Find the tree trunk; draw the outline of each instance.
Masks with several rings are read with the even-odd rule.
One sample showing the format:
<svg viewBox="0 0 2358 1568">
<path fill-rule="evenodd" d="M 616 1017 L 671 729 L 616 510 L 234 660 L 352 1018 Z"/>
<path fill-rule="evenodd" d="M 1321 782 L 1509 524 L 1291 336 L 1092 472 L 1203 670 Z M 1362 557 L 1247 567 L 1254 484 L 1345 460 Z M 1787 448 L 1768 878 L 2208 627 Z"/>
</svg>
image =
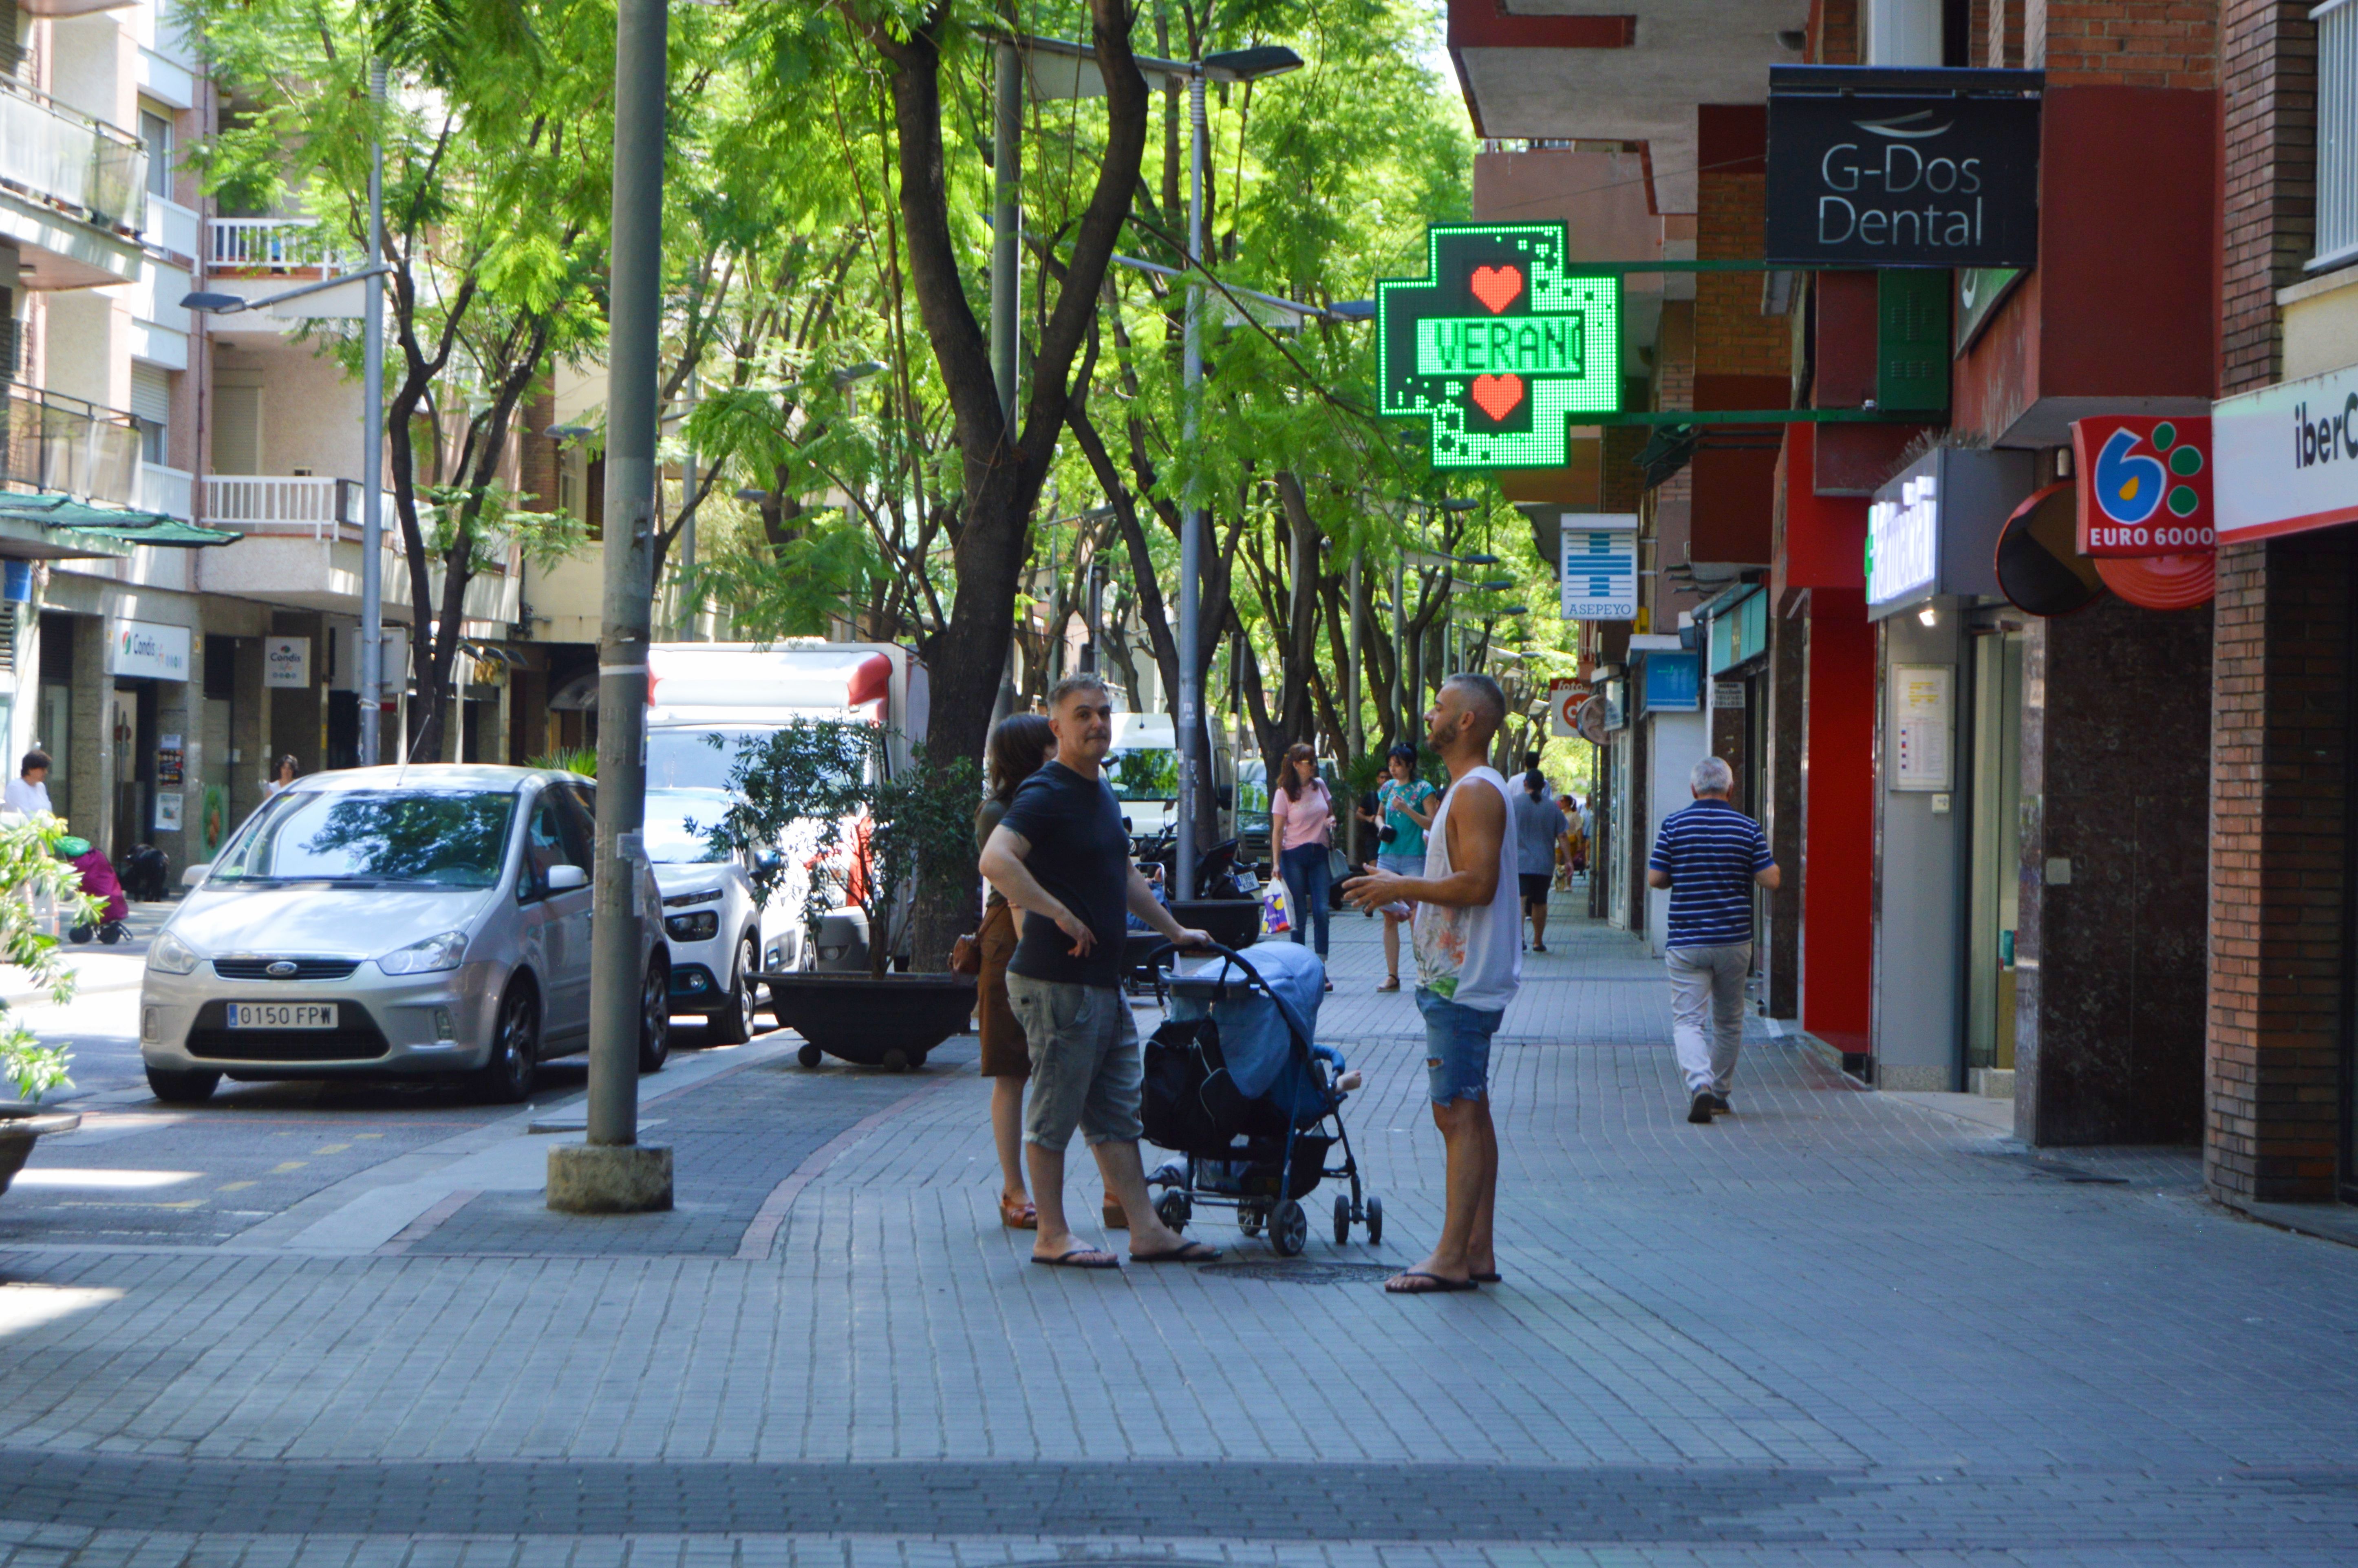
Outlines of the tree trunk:
<svg viewBox="0 0 2358 1568">
<path fill-rule="evenodd" d="M 1130 10 L 1122 0 L 1089 0 L 1096 56 L 1107 92 L 1108 129 L 1104 157 L 1052 310 L 1039 331 L 1020 437 L 1003 417 L 985 335 L 969 305 L 960 262 L 962 242 L 950 225 L 942 124 L 940 43 L 952 25 L 947 5 L 936 5 L 903 40 L 883 22 L 865 25 L 867 37 L 886 60 L 898 143 L 899 201 L 909 254 L 909 276 L 953 411 L 964 472 L 964 515 L 953 550 L 957 585 L 947 622 L 926 647 L 934 688 L 929 741 L 938 755 L 980 758 L 1011 639 L 1015 596 L 1028 555 L 1031 515 L 1045 479 L 1071 399 L 1070 375 L 1138 180 L 1146 138 L 1149 94 L 1129 43 Z"/>
</svg>

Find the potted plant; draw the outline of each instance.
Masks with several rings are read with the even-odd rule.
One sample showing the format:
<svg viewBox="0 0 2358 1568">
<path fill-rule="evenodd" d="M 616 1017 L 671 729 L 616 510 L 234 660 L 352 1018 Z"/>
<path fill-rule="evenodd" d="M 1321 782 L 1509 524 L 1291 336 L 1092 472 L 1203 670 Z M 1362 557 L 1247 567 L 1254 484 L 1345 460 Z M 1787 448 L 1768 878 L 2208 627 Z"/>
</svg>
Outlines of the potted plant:
<svg viewBox="0 0 2358 1568">
<path fill-rule="evenodd" d="M 866 922 L 868 973 L 763 972 L 777 1019 L 805 1036 L 801 1063 L 815 1067 L 823 1054 L 899 1072 L 923 1064 L 928 1052 L 967 1025 L 975 998 L 974 978 L 949 972 L 946 912 L 973 905 L 976 881 L 972 816 L 981 796 L 979 772 L 970 759 L 936 759 L 918 744 L 900 768 L 891 763 L 890 730 L 848 719 L 808 719 L 742 742 L 731 768 L 732 807 L 715 831 L 718 841 L 754 849 L 756 891 L 764 901 L 786 877 L 789 866 L 776 846 L 811 866 L 803 914 L 808 951 L 830 910 L 849 906 Z"/>
<path fill-rule="evenodd" d="M 102 910 L 98 901 L 81 894 L 79 873 L 55 853 L 66 825 L 44 814 L 26 823 L 0 827 L 0 962 L 21 968 L 59 1005 L 71 1000 L 76 976 L 64 962 L 57 936 L 41 929 L 34 911 L 34 894 L 49 895 L 70 925 L 96 921 Z M 67 1074 L 70 1054 L 63 1046 L 43 1046 L 22 1022 L 5 1019 L 5 1002 L 0 1000 L 0 1076 L 15 1092 L 16 1104 L 0 1104 L 0 1193 L 4 1193 L 43 1134 L 70 1131 L 80 1124 L 79 1113 L 41 1109 L 38 1100 L 51 1088 L 71 1086 Z"/>
</svg>

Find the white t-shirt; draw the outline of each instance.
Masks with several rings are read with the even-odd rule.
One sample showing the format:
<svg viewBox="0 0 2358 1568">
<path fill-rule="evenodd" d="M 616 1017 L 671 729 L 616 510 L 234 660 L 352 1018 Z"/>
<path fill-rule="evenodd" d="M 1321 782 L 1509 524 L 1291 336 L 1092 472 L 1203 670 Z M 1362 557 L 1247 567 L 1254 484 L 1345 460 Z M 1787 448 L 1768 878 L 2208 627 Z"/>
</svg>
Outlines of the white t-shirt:
<svg viewBox="0 0 2358 1568">
<path fill-rule="evenodd" d="M 1519 990 L 1520 962 L 1520 910 L 1510 799 L 1502 775 L 1484 765 L 1455 781 L 1440 803 L 1426 835 L 1425 879 L 1437 880 L 1452 875 L 1446 828 L 1449 810 L 1467 786 L 1486 786 L 1498 793 L 1502 814 L 1498 883 L 1489 904 L 1475 907 L 1417 903 L 1412 930 L 1420 986 L 1466 1007 L 1487 1011 L 1502 1011 Z"/>
<path fill-rule="evenodd" d="M 7 781 L 4 792 L 0 792 L 0 807 L 29 817 L 41 813 L 54 813 L 45 781 L 40 783 L 28 782 L 20 775 Z"/>
</svg>

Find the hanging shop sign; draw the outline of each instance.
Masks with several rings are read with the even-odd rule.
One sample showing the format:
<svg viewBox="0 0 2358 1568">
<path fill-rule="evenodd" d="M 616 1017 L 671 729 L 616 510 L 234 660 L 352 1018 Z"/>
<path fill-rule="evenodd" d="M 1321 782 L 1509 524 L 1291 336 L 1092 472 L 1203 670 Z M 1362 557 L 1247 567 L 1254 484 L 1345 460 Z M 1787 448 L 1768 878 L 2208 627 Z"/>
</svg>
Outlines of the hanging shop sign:
<svg viewBox="0 0 2358 1568">
<path fill-rule="evenodd" d="M 1619 406 L 1620 277 L 1583 274 L 1570 261 L 1566 225 L 1552 224 L 1434 224 L 1428 229 L 1428 272 L 1423 278 L 1378 282 L 1379 413 L 1429 422 L 1431 463 L 1436 468 L 1561 468 L 1568 462 L 1569 428 L 1577 416 L 1617 413 Z"/>
<path fill-rule="evenodd" d="M 1658 652 L 1646 654 L 1642 666 L 1643 708 L 1646 712 L 1696 712 L 1702 709 L 1701 654 L 1688 652 L 1671 653 Z"/>
<path fill-rule="evenodd" d="M 2228 399 L 2212 406 L 2212 446 L 2217 468 L 2216 529 L 2221 543 L 2241 542 L 2358 521 L 2358 364 Z"/>
<path fill-rule="evenodd" d="M 1771 68 L 1768 112 L 1766 250 L 1770 263 L 1797 266 L 2031 267 L 2037 261 L 2041 71 L 1787 66 Z"/>
<path fill-rule="evenodd" d="M 1868 619 L 1877 621 L 1937 596 L 1974 596 L 1998 592 L 1993 553 L 2000 529 L 2011 511 L 2031 489 L 2031 456 L 2028 451 L 1943 447 L 1926 453 L 1877 492 L 1869 509 L 1865 569 Z"/>
<path fill-rule="evenodd" d="M 118 621 L 109 650 L 108 674 L 185 682 L 189 677 L 191 640 L 188 628 L 158 623 Z"/>
<path fill-rule="evenodd" d="M 2206 417 L 2169 418 L 2111 416 L 2079 419 L 2072 426 L 2077 492 L 2078 553 L 2095 557 L 2130 557 L 2170 555 L 2214 548 L 2210 420 Z"/>
<path fill-rule="evenodd" d="M 1563 618 L 1568 621 L 1634 621 L 1638 611 L 1638 516 L 1634 514 L 1565 514 L 1562 515 L 1560 569 Z"/>
<path fill-rule="evenodd" d="M 1591 699 L 1592 694 L 1585 682 L 1571 677 L 1555 677 L 1550 679 L 1548 699 L 1551 737 L 1573 738 L 1580 735 L 1579 721 L 1580 709 Z"/>
</svg>

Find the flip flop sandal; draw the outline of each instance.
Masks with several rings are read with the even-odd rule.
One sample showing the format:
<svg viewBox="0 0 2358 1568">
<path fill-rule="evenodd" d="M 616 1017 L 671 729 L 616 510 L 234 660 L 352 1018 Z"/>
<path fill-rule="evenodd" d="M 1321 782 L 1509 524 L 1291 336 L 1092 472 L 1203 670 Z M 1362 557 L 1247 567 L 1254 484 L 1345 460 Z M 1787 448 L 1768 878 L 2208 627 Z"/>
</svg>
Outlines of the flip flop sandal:
<svg viewBox="0 0 2358 1568">
<path fill-rule="evenodd" d="M 1434 1293 L 1457 1293 L 1478 1291 L 1479 1285 L 1475 1280 L 1453 1281 L 1419 1271 L 1407 1271 L 1388 1280 L 1385 1284 L 1386 1292 L 1400 1295 L 1412 1295 Z M 1398 1284 L 1401 1281 L 1412 1281 L 1424 1282 L 1404 1286 Z"/>
<path fill-rule="evenodd" d="M 1494 1271 L 1471 1273 L 1468 1278 L 1476 1284 L 1497 1284 L 1502 1282 L 1503 1277 L 1500 1273 Z"/>
<path fill-rule="evenodd" d="M 1379 992 L 1397 992 L 1401 989 L 1398 976 L 1390 976 L 1375 989 Z"/>
<path fill-rule="evenodd" d="M 1179 1248 L 1153 1253 L 1132 1253 L 1130 1260 L 1137 1264 L 1198 1263 L 1214 1261 L 1222 1255 L 1220 1249 L 1197 1241 L 1186 1241 Z"/>
<path fill-rule="evenodd" d="M 1096 1271 L 1104 1270 L 1118 1270 L 1120 1266 L 1119 1258 L 1112 1253 L 1083 1246 L 1054 1258 L 1035 1256 L 1031 1260 L 1036 1265 Z"/>
</svg>

